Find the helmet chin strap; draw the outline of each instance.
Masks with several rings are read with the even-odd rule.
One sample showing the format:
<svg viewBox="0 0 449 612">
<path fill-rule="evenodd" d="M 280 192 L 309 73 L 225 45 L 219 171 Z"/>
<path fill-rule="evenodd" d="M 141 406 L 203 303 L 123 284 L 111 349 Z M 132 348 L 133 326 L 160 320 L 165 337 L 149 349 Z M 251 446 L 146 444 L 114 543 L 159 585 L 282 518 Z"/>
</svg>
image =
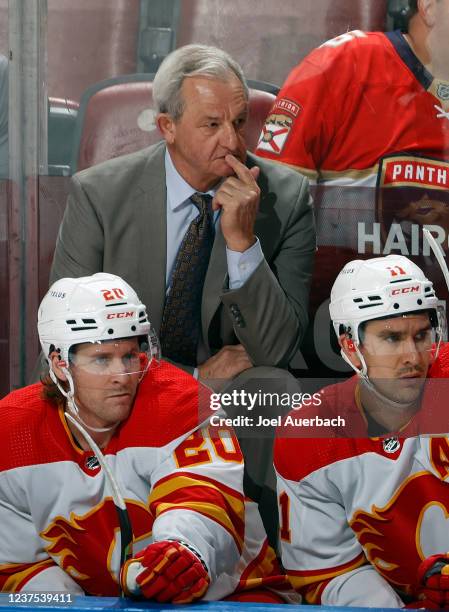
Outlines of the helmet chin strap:
<svg viewBox="0 0 449 612">
<path fill-rule="evenodd" d="M 72 375 L 66 367 L 62 367 L 61 370 L 65 375 L 69 383 L 69 391 L 65 391 L 61 385 L 52 368 L 50 366 L 50 376 L 52 380 L 56 385 L 60 391 L 67 400 L 68 409 L 79 422 L 87 429 L 94 432 L 101 433 L 113 430 L 118 424 L 118 423 L 112 425 L 112 426 L 101 428 L 94 427 L 87 424 L 82 418 L 79 413 L 79 410 L 74 398 L 74 385 Z"/>
<path fill-rule="evenodd" d="M 369 377 L 367 372 L 367 368 L 365 360 L 359 349 L 358 345 L 354 342 L 355 351 L 362 365 L 362 368 L 358 368 L 354 365 L 346 354 L 342 348 L 341 351 L 341 355 L 344 360 L 356 373 L 366 388 L 376 396 L 377 398 L 393 407 L 400 408 L 407 408 L 413 405 L 415 401 L 409 402 L 402 402 L 391 399 L 379 391 Z"/>
</svg>

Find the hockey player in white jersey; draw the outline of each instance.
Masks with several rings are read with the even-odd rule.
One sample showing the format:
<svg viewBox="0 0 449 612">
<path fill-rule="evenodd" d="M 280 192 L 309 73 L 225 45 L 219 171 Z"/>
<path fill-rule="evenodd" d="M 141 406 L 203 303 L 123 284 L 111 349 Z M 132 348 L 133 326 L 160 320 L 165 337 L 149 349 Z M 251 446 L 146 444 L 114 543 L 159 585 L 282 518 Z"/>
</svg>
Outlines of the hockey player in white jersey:
<svg viewBox="0 0 449 612">
<path fill-rule="evenodd" d="M 234 432 L 209 425 L 208 393 L 194 378 L 168 363 L 159 360 L 158 346 L 144 307 L 131 287 L 118 276 L 103 273 L 77 279 L 60 279 L 50 289 L 39 307 L 38 328 L 42 348 L 50 367 L 49 377 L 42 382 L 13 392 L 0 401 L 1 418 L 0 483 L 0 589 L 7 592 L 38 591 L 112 596 L 122 593 L 163 602 L 186 603 L 198 599 L 215 600 L 244 591 L 245 600 L 260 599 L 251 587 L 277 586 L 283 583 L 273 551 L 269 548 L 255 505 L 245 502 L 242 490 L 243 460 Z M 280 601 L 272 591 L 263 591 L 259 596 L 269 601 Z"/>
<path fill-rule="evenodd" d="M 449 345 L 441 343 L 445 320 L 432 286 L 419 268 L 404 256 L 388 256 L 365 261 L 357 260 L 348 263 L 338 275 L 331 293 L 330 314 L 343 356 L 357 374 L 344 382 L 322 389 L 320 408 L 301 408 L 296 414 L 296 424 L 279 428 L 275 454 L 281 522 L 282 561 L 292 584 L 309 602 L 323 605 L 438 608 L 449 606 L 449 533 L 447 526 L 449 499 L 446 481 L 449 475 L 449 441 L 447 435 L 447 407 L 449 368 Z M 298 416 L 311 420 L 317 414 L 322 420 L 340 417 L 338 426 L 305 430 L 298 426 Z"/>
</svg>

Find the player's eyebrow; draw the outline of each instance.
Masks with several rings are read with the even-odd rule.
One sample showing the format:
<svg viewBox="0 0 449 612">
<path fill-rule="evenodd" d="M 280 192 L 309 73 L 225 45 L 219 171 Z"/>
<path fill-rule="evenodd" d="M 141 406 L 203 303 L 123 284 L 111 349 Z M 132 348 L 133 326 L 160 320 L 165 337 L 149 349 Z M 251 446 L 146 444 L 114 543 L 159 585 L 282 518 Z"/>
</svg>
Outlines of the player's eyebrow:
<svg viewBox="0 0 449 612">
<path fill-rule="evenodd" d="M 431 331 L 432 327 L 432 326 L 429 322 L 428 324 L 418 329 L 415 333 L 415 335 L 422 332 L 427 331 Z"/>
<path fill-rule="evenodd" d="M 408 331 L 404 331 L 400 330 L 398 331 L 385 329 L 378 332 L 377 336 L 382 339 L 387 338 L 393 336 L 401 339 L 405 336 L 408 335 Z M 414 332 L 414 336 L 425 331 L 431 331 L 432 327 L 430 323 L 428 323 L 419 328 Z"/>
<path fill-rule="evenodd" d="M 133 352 L 138 352 L 138 347 L 127 347 L 129 348 L 124 348 L 120 351 L 106 350 L 100 350 L 92 352 L 87 355 L 89 357 L 101 356 L 102 357 L 111 357 L 118 356 L 118 357 L 129 354 Z"/>
<path fill-rule="evenodd" d="M 382 339 L 387 338 L 393 336 L 400 338 L 404 336 L 404 332 L 400 331 L 396 331 L 387 329 L 385 329 L 378 332 L 377 336 Z"/>
</svg>

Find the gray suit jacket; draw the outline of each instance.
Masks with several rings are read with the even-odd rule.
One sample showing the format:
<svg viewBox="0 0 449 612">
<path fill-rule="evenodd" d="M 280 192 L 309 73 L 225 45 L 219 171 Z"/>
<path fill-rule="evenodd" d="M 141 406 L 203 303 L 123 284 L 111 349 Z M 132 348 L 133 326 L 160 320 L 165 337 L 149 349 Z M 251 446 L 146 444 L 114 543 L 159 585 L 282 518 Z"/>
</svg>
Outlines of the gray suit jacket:
<svg viewBox="0 0 449 612">
<path fill-rule="evenodd" d="M 220 340 L 223 345 L 242 343 L 255 366 L 266 365 L 285 367 L 296 352 L 307 323 L 308 295 L 316 243 L 312 207 L 306 179 L 294 171 L 248 154 L 247 166 L 258 165 L 261 170 L 258 182 L 261 189 L 260 207 L 255 227 L 265 258 L 241 289 L 227 290 L 227 265 L 224 238 L 218 228 L 204 285 L 202 301 L 202 331 L 205 344 L 210 353 L 218 347 L 210 345 L 211 321 L 217 315 Z M 165 143 L 159 143 L 144 150 L 108 161 L 73 175 L 70 195 L 58 236 L 51 274 L 51 283 L 62 277 L 77 277 L 104 271 L 120 275 L 134 288 L 147 308 L 152 325 L 159 334 L 166 290 L 166 192 L 164 159 Z"/>
</svg>

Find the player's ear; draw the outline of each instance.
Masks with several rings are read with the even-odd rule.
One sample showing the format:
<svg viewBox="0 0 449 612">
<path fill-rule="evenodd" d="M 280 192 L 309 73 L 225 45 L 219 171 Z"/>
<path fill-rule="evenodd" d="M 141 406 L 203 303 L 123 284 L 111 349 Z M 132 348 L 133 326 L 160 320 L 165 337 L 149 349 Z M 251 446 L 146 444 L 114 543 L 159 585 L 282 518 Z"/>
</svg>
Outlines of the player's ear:
<svg viewBox="0 0 449 612">
<path fill-rule="evenodd" d="M 158 128 L 166 140 L 167 144 L 173 144 L 175 140 L 176 132 L 176 126 L 175 122 L 173 118 L 170 114 L 166 113 L 159 113 L 156 117 L 156 124 Z"/>
<path fill-rule="evenodd" d="M 66 363 L 61 361 L 60 356 L 55 350 L 50 356 L 52 368 L 53 371 L 59 380 L 66 382 L 67 378 L 66 374 L 64 373 L 62 369 L 67 367 Z"/>
<path fill-rule="evenodd" d="M 417 5 L 419 14 L 427 27 L 433 27 L 435 23 L 436 18 L 435 13 L 435 4 L 440 0 L 418 0 Z"/>
<path fill-rule="evenodd" d="M 347 357 L 356 368 L 361 368 L 362 366 L 360 359 L 357 353 L 354 341 L 344 334 L 341 334 L 338 340 L 340 347 Z"/>
</svg>

